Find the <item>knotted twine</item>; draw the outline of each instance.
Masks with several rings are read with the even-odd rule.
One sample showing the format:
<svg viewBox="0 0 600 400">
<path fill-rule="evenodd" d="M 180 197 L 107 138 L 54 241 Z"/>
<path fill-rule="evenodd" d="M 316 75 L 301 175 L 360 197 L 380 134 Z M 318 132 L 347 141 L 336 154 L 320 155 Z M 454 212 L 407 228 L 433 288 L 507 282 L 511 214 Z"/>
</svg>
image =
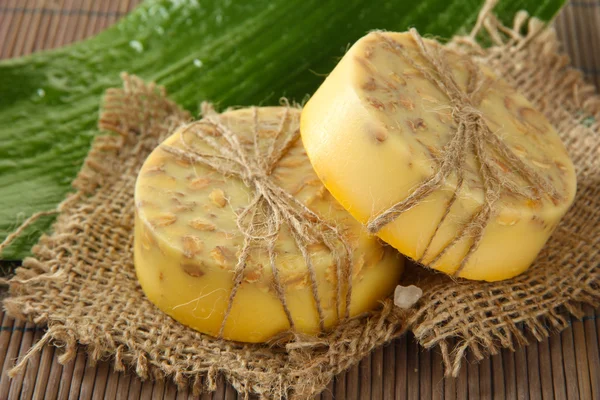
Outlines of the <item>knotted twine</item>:
<svg viewBox="0 0 600 400">
<path fill-rule="evenodd" d="M 455 281 L 444 275 L 421 269 L 406 272 L 407 284 L 418 282 L 424 293 L 413 315 L 403 315 L 388 299 L 380 310 L 347 321 L 315 338 L 301 337 L 280 347 L 238 343 L 210 338 L 176 322 L 148 302 L 136 281 L 132 260 L 134 203 L 133 196 L 135 177 L 145 158 L 175 127 L 190 120 L 188 114 L 169 99 L 161 87 L 124 74 L 124 87 L 107 91 L 99 126 L 115 135 L 98 136 L 74 184 L 80 199 L 64 204 L 51 235 L 43 238 L 16 273 L 17 279 L 47 276 L 63 270 L 69 283 L 56 279 L 32 280 L 21 283 L 13 278 L 10 283 L 10 297 L 3 303 L 9 315 L 49 326 L 43 340 L 63 346 L 62 363 L 73 359 L 80 344 L 91 362 L 111 358 L 118 372 L 128 366 L 144 379 L 169 377 L 181 387 L 191 384 L 195 393 L 203 389 L 215 390 L 218 371 L 246 398 L 251 393 L 267 398 L 314 398 L 336 374 L 347 369 L 376 348 L 410 329 L 421 346 L 441 351 L 447 374 L 457 375 L 467 350 L 477 359 L 536 340 L 568 326 L 569 319 L 564 310 L 581 317 L 580 304 L 600 305 L 600 160 L 597 150 L 600 146 L 600 99 L 594 87 L 585 83 L 580 72 L 569 67 L 569 59 L 561 52 L 555 33 L 538 20 L 528 18 L 525 12 L 516 14 L 513 27 L 504 27 L 492 14 L 487 2 L 471 35 L 453 38 L 449 45 L 480 60 L 522 91 L 557 129 L 574 162 L 579 177 L 576 201 L 532 267 L 517 277 L 501 282 Z M 13 370 L 13 374 L 30 372 L 27 362 L 42 346 L 34 346 Z M 495 45 L 483 49 L 475 38 L 485 33 Z"/>
<path fill-rule="evenodd" d="M 278 163 L 299 137 L 299 129 L 284 129 L 289 117 L 289 104 L 285 109 L 277 130 L 265 151 L 261 149 L 259 135 L 259 112 L 257 107 L 252 107 L 252 146 L 244 146 L 238 135 L 222 123 L 219 116 L 206 102 L 202 104 L 204 119 L 186 125 L 178 133 L 183 149 L 162 145 L 162 149 L 181 160 L 206 166 L 228 177 L 239 178 L 254 194 L 252 200 L 236 217 L 237 226 L 244 239 L 238 261 L 235 267 L 234 282 L 218 336 L 222 335 L 236 295 L 242 282 L 250 253 L 253 248 L 267 248 L 273 279 L 273 286 L 286 315 L 292 331 L 296 328 L 286 301 L 278 270 L 275 244 L 284 225 L 288 226 L 292 237 L 305 262 L 309 275 L 312 293 L 317 309 L 321 331 L 325 330 L 325 318 L 318 291 L 317 279 L 308 246 L 317 243 L 322 243 L 330 252 L 336 266 L 336 317 L 343 320 L 348 318 L 352 292 L 352 283 L 350 246 L 345 238 L 337 229 L 283 189 L 274 181 L 271 175 Z M 184 138 L 188 133 L 209 147 L 213 153 L 200 151 Z M 340 307 L 345 283 L 346 288 L 345 305 L 342 318 L 340 318 Z M 215 131 L 222 141 L 213 136 Z"/>
<path fill-rule="evenodd" d="M 450 100 L 451 115 L 457 126 L 449 142 L 443 147 L 439 159 L 433 160 L 438 166 L 437 172 L 423 182 L 407 197 L 370 220 L 367 225 L 369 232 L 374 234 L 405 212 L 420 204 L 435 191 L 442 188 L 451 175 L 456 175 L 457 182 L 452 195 L 418 262 L 422 263 L 429 252 L 431 244 L 448 215 L 462 188 L 464 177 L 464 169 L 467 153 L 471 152 L 480 165 L 478 172 L 483 185 L 483 204 L 463 225 L 454 238 L 447 243 L 426 265 L 433 265 L 450 249 L 466 236 L 472 238 L 468 250 L 454 274 L 458 276 L 478 247 L 484 235 L 485 228 L 495 213 L 495 206 L 503 193 L 507 192 L 522 198 L 540 200 L 544 194 L 556 203 L 562 197 L 551 183 L 520 159 L 498 135 L 490 129 L 477 107 L 484 97 L 492 82 L 470 58 L 463 58 L 469 75 L 466 91 L 461 90 L 446 59 L 447 50 L 437 44 L 427 46 L 415 28 L 409 31 L 417 46 L 419 54 L 424 60 L 423 64 L 419 63 L 405 51 L 402 45 L 391 38 L 377 31 L 377 36 L 421 75 L 436 86 Z M 499 166 L 493 162 L 491 153 L 494 152 L 511 167 L 509 172 L 501 171 Z M 522 187 L 514 180 L 517 176 L 523 178 L 530 186 Z"/>
</svg>

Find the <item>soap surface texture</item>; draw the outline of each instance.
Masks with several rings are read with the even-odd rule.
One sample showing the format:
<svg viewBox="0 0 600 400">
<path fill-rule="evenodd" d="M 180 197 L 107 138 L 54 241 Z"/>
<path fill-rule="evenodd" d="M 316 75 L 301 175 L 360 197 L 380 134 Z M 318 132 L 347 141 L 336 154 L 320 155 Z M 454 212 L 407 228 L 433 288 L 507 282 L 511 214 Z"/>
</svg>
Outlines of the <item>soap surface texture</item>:
<svg viewBox="0 0 600 400">
<path fill-rule="evenodd" d="M 576 189 L 576 178 L 573 165 L 555 129 L 520 93 L 486 67 L 411 30 L 405 33 L 373 32 L 358 41 L 346 54 L 305 106 L 301 120 L 301 132 L 304 146 L 318 176 L 336 199 L 372 232 L 404 254 L 425 265 L 453 276 L 477 280 L 495 281 L 510 278 L 524 271 L 530 266 L 573 201 Z"/>
<path fill-rule="evenodd" d="M 312 335 L 329 328 L 345 318 L 370 310 L 392 293 L 402 273 L 403 259 L 397 252 L 372 235 L 332 198 L 313 171 L 299 137 L 300 110 L 292 107 L 243 108 L 219 114 L 210 111 L 203 119 L 179 128 L 152 152 L 140 170 L 135 189 L 136 214 L 134 251 L 136 272 L 142 288 L 150 301 L 179 322 L 210 335 L 243 342 L 263 342 L 288 329 Z"/>
</svg>

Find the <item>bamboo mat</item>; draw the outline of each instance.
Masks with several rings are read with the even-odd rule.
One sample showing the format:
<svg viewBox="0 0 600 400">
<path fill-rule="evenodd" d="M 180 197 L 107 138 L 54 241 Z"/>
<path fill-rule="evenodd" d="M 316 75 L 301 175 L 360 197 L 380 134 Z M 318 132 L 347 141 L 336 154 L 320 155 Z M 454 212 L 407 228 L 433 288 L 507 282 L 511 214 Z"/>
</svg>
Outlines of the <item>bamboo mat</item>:
<svg viewBox="0 0 600 400">
<path fill-rule="evenodd" d="M 443 379 L 441 353 L 420 349 L 412 336 L 405 336 L 374 352 L 355 367 L 337 377 L 320 397 L 326 399 L 530 399 L 600 399 L 600 311 L 587 307 L 583 321 L 572 320 L 569 328 L 541 343 L 536 343 L 513 352 L 506 350 L 478 364 L 467 362 L 457 379 Z M 7 379 L 5 372 L 17 357 L 21 357 L 43 335 L 43 328 L 13 320 L 0 311 L 0 399 L 167 399 L 194 399 L 187 391 L 178 391 L 171 382 L 143 382 L 132 373 L 116 373 L 108 361 L 89 366 L 84 352 L 80 350 L 75 361 L 63 366 L 58 363 L 55 348 L 49 345 L 31 361 L 25 371 L 13 380 Z M 80 40 L 108 27 L 133 8 L 140 0 L 0 0 L 0 58 L 14 57 Z M 571 55 L 573 64 L 583 72 L 589 81 L 600 86 L 600 0 L 571 0 L 554 23 L 566 50 Z M 239 398 L 233 388 L 221 382 L 216 392 L 202 395 L 201 399 L 233 400 Z"/>
</svg>

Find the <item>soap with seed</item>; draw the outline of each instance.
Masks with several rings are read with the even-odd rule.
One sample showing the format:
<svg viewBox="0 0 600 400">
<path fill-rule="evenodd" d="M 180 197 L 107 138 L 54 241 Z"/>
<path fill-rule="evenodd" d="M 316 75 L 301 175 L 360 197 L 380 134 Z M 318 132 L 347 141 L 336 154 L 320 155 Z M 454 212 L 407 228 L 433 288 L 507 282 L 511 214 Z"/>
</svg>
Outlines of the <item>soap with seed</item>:
<svg viewBox="0 0 600 400">
<path fill-rule="evenodd" d="M 305 106 L 301 119 L 302 140 L 316 173 L 333 196 L 355 217 L 381 238 L 404 254 L 430 267 L 454 276 L 477 280 L 495 281 L 513 277 L 529 267 L 573 201 L 577 189 L 574 167 L 555 129 L 522 95 L 488 68 L 476 63 L 466 56 L 412 33 L 372 32 L 353 45 Z"/>
<path fill-rule="evenodd" d="M 231 340 L 246 342 L 262 342 L 292 327 L 275 288 L 274 267 L 296 332 L 312 334 L 331 327 L 343 318 L 348 290 L 347 279 L 339 279 L 332 253 L 324 243 L 309 243 L 307 247 L 312 266 L 323 318 L 322 325 L 313 290 L 312 280 L 305 259 L 294 241 L 289 226 L 283 225 L 274 245 L 275 262 L 273 266 L 263 240 L 254 240 L 227 318 L 223 324 L 229 302 L 244 241 L 237 218 L 255 197 L 255 190 L 250 177 L 242 178 L 225 174 L 196 161 L 176 156 L 172 149 L 191 149 L 197 154 L 211 154 L 218 158 L 220 153 L 181 127 L 152 152 L 140 170 L 135 189 L 135 227 L 134 256 L 136 271 L 141 286 L 150 301 L 176 320 L 201 332 Z M 213 143 L 225 143 L 220 131 L 225 128 L 237 137 L 242 148 L 251 156 L 255 150 L 263 153 L 281 137 L 295 137 L 267 175 L 270 181 L 304 205 L 338 231 L 349 246 L 352 286 L 349 316 L 360 314 L 377 306 L 380 300 L 390 295 L 399 281 L 403 268 L 403 258 L 393 249 L 366 232 L 363 226 L 338 204 L 320 182 L 308 160 L 299 136 L 300 110 L 289 107 L 267 107 L 235 110 L 211 115 L 211 123 L 201 127 Z M 261 224 L 255 236 L 264 235 Z M 253 133 L 257 136 L 257 150 L 254 146 Z M 339 281 L 343 288 L 338 300 Z M 269 212 L 260 208 L 259 213 Z"/>
</svg>

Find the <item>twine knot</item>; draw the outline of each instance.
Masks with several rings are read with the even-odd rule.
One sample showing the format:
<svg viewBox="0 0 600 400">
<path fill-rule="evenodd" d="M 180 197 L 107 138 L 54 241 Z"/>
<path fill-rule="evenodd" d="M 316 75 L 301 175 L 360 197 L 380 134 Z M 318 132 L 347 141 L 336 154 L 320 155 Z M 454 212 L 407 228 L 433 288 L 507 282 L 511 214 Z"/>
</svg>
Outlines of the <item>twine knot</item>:
<svg viewBox="0 0 600 400">
<path fill-rule="evenodd" d="M 444 146 L 436 163 L 438 169 L 408 196 L 373 218 L 367 223 L 367 229 L 374 234 L 405 212 L 417 206 L 435 191 L 447 185 L 447 179 L 452 175 L 456 175 L 456 182 L 453 193 L 444 212 L 418 261 L 424 264 L 434 238 L 447 217 L 462 188 L 467 156 L 470 152 L 479 163 L 478 171 L 483 187 L 483 202 L 479 209 L 462 225 L 456 236 L 427 261 L 426 265 L 433 265 L 451 248 L 461 240 L 467 238 L 471 239 L 468 250 L 453 275 L 458 276 L 478 247 L 488 223 L 495 216 L 497 203 L 504 192 L 527 199 L 539 199 L 544 195 L 557 202 L 561 197 L 554 186 L 516 155 L 508 145 L 494 132 L 490 130 L 481 111 L 478 107 L 493 82 L 492 78 L 484 76 L 483 71 L 471 60 L 465 57 L 468 80 L 465 90 L 458 84 L 448 63 L 445 48 L 436 44 L 426 46 L 424 41 L 414 28 L 410 32 L 424 63 L 417 63 L 414 57 L 407 53 L 402 45 L 387 35 L 378 32 L 379 39 L 425 78 L 436 86 L 449 99 L 452 116 L 456 127 L 450 140 Z M 500 157 L 510 167 L 509 171 L 500 171 L 495 161 Z M 514 177 L 518 177 L 528 182 L 529 186 L 525 187 Z"/>
<path fill-rule="evenodd" d="M 244 182 L 247 186 L 258 185 L 268 185 L 270 181 L 269 175 L 264 171 L 256 169 L 250 169 L 244 174 L 240 177 Z"/>
<path fill-rule="evenodd" d="M 307 245 L 319 242 L 325 245 L 332 255 L 336 268 L 337 285 L 336 294 L 336 312 L 338 317 L 348 318 L 352 289 L 352 280 L 349 244 L 339 231 L 278 185 L 272 177 L 272 173 L 278 162 L 288 151 L 299 137 L 299 129 L 289 129 L 289 107 L 286 107 L 275 135 L 270 142 L 259 143 L 259 133 L 258 108 L 252 107 L 252 143 L 243 145 L 241 138 L 222 123 L 215 111 L 205 113 L 205 118 L 182 127 L 179 133 L 181 148 L 163 145 L 162 149 L 175 157 L 189 162 L 201 164 L 227 176 L 237 177 L 254 192 L 254 196 L 243 210 L 237 214 L 237 227 L 245 239 L 235 269 L 234 283 L 219 333 L 221 337 L 234 300 L 243 279 L 248 257 L 253 248 L 267 249 L 273 277 L 273 286 L 293 331 L 295 325 L 284 295 L 284 289 L 280 281 L 275 246 L 283 225 L 287 226 L 294 241 L 306 264 L 319 318 L 319 326 L 323 331 L 325 318 L 317 287 L 317 278 Z M 193 145 L 187 137 L 191 136 L 204 144 L 205 150 Z M 344 312 L 340 312 L 344 287 L 346 291 Z M 207 104 L 203 109 L 212 110 Z"/>
</svg>

